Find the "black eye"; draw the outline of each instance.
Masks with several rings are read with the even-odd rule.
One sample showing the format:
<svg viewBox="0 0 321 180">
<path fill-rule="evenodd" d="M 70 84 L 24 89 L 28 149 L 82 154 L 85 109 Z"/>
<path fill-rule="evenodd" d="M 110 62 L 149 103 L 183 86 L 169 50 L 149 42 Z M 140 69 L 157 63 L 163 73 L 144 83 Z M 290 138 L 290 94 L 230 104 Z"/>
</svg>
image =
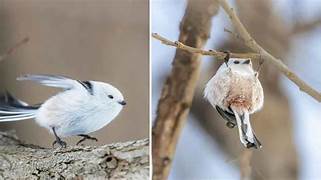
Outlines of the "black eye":
<svg viewBox="0 0 321 180">
<path fill-rule="evenodd" d="M 114 98 L 112 95 L 108 95 L 109 98 L 112 99 Z"/>
<path fill-rule="evenodd" d="M 237 61 L 234 61 L 234 64 L 239 64 L 241 62 Z"/>
</svg>

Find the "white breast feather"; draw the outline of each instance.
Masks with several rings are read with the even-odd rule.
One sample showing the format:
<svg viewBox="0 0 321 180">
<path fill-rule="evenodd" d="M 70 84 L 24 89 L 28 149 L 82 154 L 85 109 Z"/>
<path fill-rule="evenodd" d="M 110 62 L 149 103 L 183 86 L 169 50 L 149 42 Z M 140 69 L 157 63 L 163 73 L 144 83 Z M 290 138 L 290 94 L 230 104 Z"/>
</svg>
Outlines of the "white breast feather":
<svg viewBox="0 0 321 180">
<path fill-rule="evenodd" d="M 217 105 L 221 106 L 219 107 L 224 107 L 224 100 L 228 94 L 231 85 L 230 81 L 231 81 L 230 75 L 231 77 L 231 71 L 228 69 L 224 68 L 220 68 L 217 72 L 210 80 L 206 85 L 204 92 L 204 95 L 212 105 L 214 107 Z"/>
</svg>

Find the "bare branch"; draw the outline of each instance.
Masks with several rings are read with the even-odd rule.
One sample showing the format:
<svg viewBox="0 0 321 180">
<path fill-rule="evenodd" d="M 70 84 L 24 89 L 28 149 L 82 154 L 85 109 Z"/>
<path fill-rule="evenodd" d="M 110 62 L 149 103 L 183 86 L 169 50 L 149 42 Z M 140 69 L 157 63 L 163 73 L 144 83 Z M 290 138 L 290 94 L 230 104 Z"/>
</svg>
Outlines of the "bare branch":
<svg viewBox="0 0 321 180">
<path fill-rule="evenodd" d="M 240 159 L 240 168 L 241 178 L 239 179 L 244 180 L 250 180 L 251 178 L 252 170 L 251 166 L 251 162 L 253 151 L 249 149 L 245 149 L 242 153 Z"/>
<path fill-rule="evenodd" d="M 12 47 L 6 50 L 6 52 L 2 55 L 0 55 L 0 62 L 5 59 L 18 49 L 18 48 L 24 44 L 25 44 L 30 40 L 28 39 L 30 38 L 26 37 L 17 43 Z"/>
<path fill-rule="evenodd" d="M 226 32 L 230 34 L 235 38 L 242 41 L 243 43 L 243 39 L 236 33 L 226 28 L 224 28 L 224 32 Z"/>
<path fill-rule="evenodd" d="M 295 24 L 295 27 L 294 25 L 292 33 L 295 34 L 304 33 L 315 29 L 316 28 L 321 26 L 321 17 L 318 18 L 312 21 L 300 23 Z"/>
<path fill-rule="evenodd" d="M 211 56 L 212 56 L 220 60 L 224 60 L 226 53 L 224 52 L 213 50 L 208 50 L 208 51 L 197 48 L 196 48 L 189 46 L 186 45 L 178 41 L 173 42 L 161 36 L 156 33 L 152 33 L 152 37 L 162 42 L 163 44 L 171 46 L 193 53 L 197 53 L 202 55 Z M 259 59 L 260 57 L 260 55 L 259 54 L 251 53 L 230 53 L 230 57 L 235 58 L 244 58 Z"/>
<path fill-rule="evenodd" d="M 227 14 L 235 28 L 240 36 L 244 41 L 245 45 L 247 46 L 255 52 L 261 54 L 262 58 L 262 59 L 266 60 L 275 66 L 287 77 L 299 87 L 301 91 L 305 92 L 311 96 L 318 101 L 321 102 L 321 93 L 314 89 L 301 79 L 293 72 L 280 60 L 276 58 L 269 53 L 258 44 L 257 43 L 250 35 L 236 14 L 233 8 L 230 7 L 226 0 L 217 0 L 220 4 L 221 6 Z"/>
</svg>

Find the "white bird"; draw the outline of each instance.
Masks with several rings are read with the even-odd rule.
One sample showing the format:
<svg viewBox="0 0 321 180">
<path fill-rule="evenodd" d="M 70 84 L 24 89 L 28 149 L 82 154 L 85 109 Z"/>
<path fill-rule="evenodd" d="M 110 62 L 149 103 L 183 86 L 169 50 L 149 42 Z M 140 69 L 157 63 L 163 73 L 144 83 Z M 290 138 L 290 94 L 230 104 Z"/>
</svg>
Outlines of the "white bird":
<svg viewBox="0 0 321 180">
<path fill-rule="evenodd" d="M 238 127 L 240 140 L 243 145 L 248 148 L 254 147 L 257 148 L 262 148 L 261 144 L 255 135 L 250 123 L 250 114 L 255 113 L 263 107 L 264 98 L 263 89 L 256 73 L 252 67 L 251 59 L 231 58 L 227 62 L 222 64 L 215 75 L 208 82 L 204 91 L 204 96 L 227 122 L 227 127 L 233 128 L 236 124 Z"/>
<path fill-rule="evenodd" d="M 84 81 L 74 80 L 63 76 L 49 75 L 27 75 L 16 78 L 18 80 L 29 80 L 37 82 L 43 85 L 60 88 L 65 90 L 53 96 L 40 105 L 30 106 L 26 103 L 15 98 L 8 93 L 1 95 L 0 100 L 0 122 L 17 121 L 30 119 L 34 118 L 39 125 L 48 129 L 54 135 L 56 139 L 53 143 L 53 147 L 57 142 L 61 147 L 66 147 L 66 143 L 60 139 L 62 137 L 66 137 L 75 135 L 83 137 L 77 144 L 77 145 L 87 139 L 96 140 L 97 142 L 97 139 L 88 135 L 90 133 L 99 130 L 111 122 L 120 112 L 126 103 L 121 92 L 110 84 L 96 81 Z"/>
</svg>

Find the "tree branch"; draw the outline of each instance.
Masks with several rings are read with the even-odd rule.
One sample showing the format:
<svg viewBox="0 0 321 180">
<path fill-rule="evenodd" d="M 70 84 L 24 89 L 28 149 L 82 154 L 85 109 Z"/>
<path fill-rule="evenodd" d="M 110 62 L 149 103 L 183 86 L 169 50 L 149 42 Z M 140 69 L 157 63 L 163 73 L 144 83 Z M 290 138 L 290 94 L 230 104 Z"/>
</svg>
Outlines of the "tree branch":
<svg viewBox="0 0 321 180">
<path fill-rule="evenodd" d="M 200 74 L 200 55 L 177 49 L 173 63 L 173 67 L 163 86 L 162 92 L 157 109 L 157 114 L 152 133 L 152 140 L 153 146 L 152 150 L 153 160 L 153 180 L 162 180 L 167 179 L 173 159 L 174 154 L 179 136 L 184 125 L 189 112 L 197 82 Z M 202 48 L 206 43 L 209 37 L 212 18 L 218 11 L 218 3 L 212 0 L 204 0 L 200 4 L 198 0 L 189 0 L 187 6 L 185 13 L 180 25 L 180 32 L 179 41 L 191 47 Z"/>
<path fill-rule="evenodd" d="M 293 82 L 298 86 L 300 90 L 306 93 L 321 103 L 321 93 L 316 90 L 310 86 L 299 77 L 293 72 L 280 60 L 276 58 L 269 53 L 259 45 L 257 43 L 250 35 L 245 28 L 235 13 L 233 8 L 230 8 L 225 0 L 218 0 L 221 5 L 227 14 L 228 14 L 231 21 L 239 33 L 239 37 L 243 39 L 246 46 L 247 46 L 257 53 L 231 53 L 231 57 L 238 58 L 244 58 L 259 59 L 261 58 L 268 61 L 279 69 L 287 78 Z M 218 51 L 212 50 L 207 51 L 201 49 L 188 46 L 178 41 L 174 42 L 167 39 L 155 33 L 151 35 L 156 39 L 162 42 L 163 44 L 171 46 L 193 53 L 197 53 L 203 55 L 211 56 L 215 57 L 220 60 L 224 59 L 226 53 Z"/>
<path fill-rule="evenodd" d="M 293 26 L 293 30 L 292 33 L 295 34 L 304 33 L 315 29 L 316 28 L 321 26 L 321 17 L 319 17 L 311 21 L 307 22 L 296 23 L 294 27 Z"/>
<path fill-rule="evenodd" d="M 239 179 L 244 180 L 250 180 L 252 176 L 251 174 L 252 174 L 251 162 L 253 151 L 250 149 L 245 149 L 242 153 L 240 157 L 240 170 L 241 178 Z"/>
<path fill-rule="evenodd" d="M 149 179 L 149 144 L 148 139 L 129 142 L 101 146 L 97 147 L 81 146 L 53 149 L 48 149 L 33 145 L 26 144 L 22 142 L 13 134 L 0 132 L 0 179 L 145 179 Z"/>
<path fill-rule="evenodd" d="M 167 39 L 156 33 L 152 33 L 152 37 L 158 40 L 162 43 L 166 45 L 172 46 L 182 50 L 189 51 L 187 52 L 202 54 L 200 55 L 212 56 L 220 60 L 224 60 L 224 59 L 226 56 L 226 52 L 217 51 L 213 50 L 208 50 L 208 51 L 197 48 L 192 47 L 184 44 L 178 41 L 176 41 L 174 42 Z M 244 58 L 259 59 L 260 57 L 260 55 L 259 54 L 251 53 L 230 53 L 230 57 L 233 58 Z"/>
<path fill-rule="evenodd" d="M 4 54 L 0 55 L 0 62 L 5 59 L 18 49 L 21 45 L 26 44 L 29 40 L 29 38 L 27 37 L 23 39 L 17 43 L 12 47 L 6 50 L 6 52 Z"/>
<path fill-rule="evenodd" d="M 230 19 L 234 27 L 238 32 L 240 36 L 244 41 L 245 45 L 247 46 L 255 52 L 259 54 L 261 54 L 262 59 L 269 61 L 272 64 L 276 67 L 289 79 L 297 85 L 300 89 L 302 91 L 308 94 L 318 101 L 321 102 L 321 93 L 311 87 L 301 79 L 293 72 L 280 60 L 276 58 L 269 53 L 259 45 L 257 43 L 250 35 L 236 14 L 233 8 L 230 7 L 226 0 L 217 0 L 226 13 Z"/>
</svg>

